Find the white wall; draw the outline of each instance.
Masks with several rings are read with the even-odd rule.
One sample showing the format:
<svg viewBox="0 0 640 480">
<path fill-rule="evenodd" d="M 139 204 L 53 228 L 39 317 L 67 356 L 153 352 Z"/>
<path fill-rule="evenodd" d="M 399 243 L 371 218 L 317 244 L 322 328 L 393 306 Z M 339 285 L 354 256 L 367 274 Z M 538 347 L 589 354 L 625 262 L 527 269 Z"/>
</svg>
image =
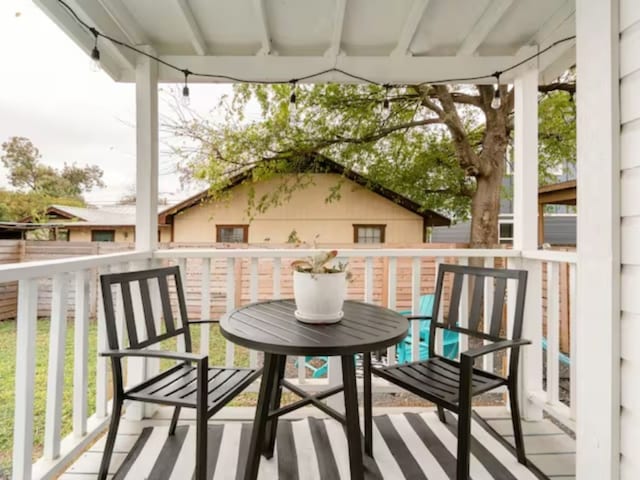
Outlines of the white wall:
<svg viewBox="0 0 640 480">
<path fill-rule="evenodd" d="M 620 150 L 621 185 L 621 312 L 621 391 L 620 448 L 621 454 L 620 479 L 637 479 L 640 475 L 640 458 L 638 454 L 640 442 L 640 349 L 637 344 L 640 337 L 640 0 L 620 0 L 620 115 L 621 127 Z"/>
</svg>

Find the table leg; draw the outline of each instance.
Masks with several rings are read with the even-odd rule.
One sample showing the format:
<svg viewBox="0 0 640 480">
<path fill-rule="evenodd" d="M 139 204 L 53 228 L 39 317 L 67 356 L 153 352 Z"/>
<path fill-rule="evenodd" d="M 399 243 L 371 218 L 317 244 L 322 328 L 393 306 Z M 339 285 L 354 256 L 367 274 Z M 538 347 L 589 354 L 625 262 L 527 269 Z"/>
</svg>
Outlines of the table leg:
<svg viewBox="0 0 640 480">
<path fill-rule="evenodd" d="M 349 454 L 351 480 L 364 480 L 363 458 L 359 419 L 355 367 L 353 355 L 346 355 L 341 357 L 343 378 L 346 421 L 346 429 Z"/>
<path fill-rule="evenodd" d="M 366 351 L 363 355 L 363 388 L 364 420 L 364 450 L 367 455 L 372 456 L 372 392 L 371 383 L 372 379 L 371 374 L 371 353 Z"/>
<path fill-rule="evenodd" d="M 276 355 L 276 377 L 272 385 L 272 389 L 270 393 L 269 404 L 269 411 L 275 411 L 280 407 L 282 391 L 282 381 L 284 377 L 286 362 L 286 355 Z M 269 459 L 273 457 L 278 421 L 278 417 L 267 420 L 263 453 L 265 457 Z"/>
<path fill-rule="evenodd" d="M 266 426 L 269 410 L 269 401 L 273 383 L 276 379 L 277 373 L 278 359 L 276 355 L 265 353 L 263 373 L 259 393 L 249 451 L 244 477 L 245 480 L 254 480 L 257 478 L 261 457 L 261 453 L 265 435 Z"/>
</svg>

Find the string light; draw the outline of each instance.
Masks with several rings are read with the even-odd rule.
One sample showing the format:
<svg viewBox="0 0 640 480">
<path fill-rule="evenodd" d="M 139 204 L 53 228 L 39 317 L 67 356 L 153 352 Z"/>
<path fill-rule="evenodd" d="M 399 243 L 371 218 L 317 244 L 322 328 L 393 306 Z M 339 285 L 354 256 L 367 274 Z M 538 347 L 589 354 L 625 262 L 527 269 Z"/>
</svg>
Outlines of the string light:
<svg viewBox="0 0 640 480">
<path fill-rule="evenodd" d="M 494 75 L 496 79 L 496 85 L 494 93 L 494 96 L 491 103 L 491 107 L 496 110 L 500 108 L 501 106 L 500 83 L 500 72 L 495 72 Z"/>
<path fill-rule="evenodd" d="M 297 80 L 294 79 L 290 81 L 291 86 L 291 90 L 289 106 L 289 120 L 291 123 L 295 123 L 297 114 L 297 97 L 296 92 Z"/>
<path fill-rule="evenodd" d="M 190 107 L 190 93 L 188 85 L 188 76 L 192 73 L 188 70 L 186 69 L 182 71 L 184 75 L 184 86 L 182 92 L 182 105 L 186 107 Z"/>
<path fill-rule="evenodd" d="M 205 78 L 212 78 L 218 80 L 226 80 L 239 83 L 272 84 L 283 84 L 290 83 L 294 85 L 298 82 L 308 80 L 331 73 L 338 73 L 355 80 L 372 85 L 382 85 L 378 82 L 334 67 L 303 76 L 293 80 L 265 80 L 241 78 L 229 75 L 215 73 L 189 72 L 189 75 Z M 99 60 L 100 54 L 96 44 L 99 36 L 112 43 L 153 60 L 166 67 L 184 74 L 185 70 L 160 58 L 139 49 L 134 46 L 103 33 L 92 27 L 79 17 L 75 11 L 63 0 L 56 0 L 60 5 L 65 8 L 78 24 L 94 35 L 95 39 L 95 45 L 91 55 L 92 60 Z M 539 51 L 501 71 L 492 74 L 464 77 L 428 80 L 420 83 L 420 85 L 435 84 L 471 83 L 493 77 L 499 78 L 500 75 L 515 69 L 524 64 L 539 57 L 556 46 L 576 39 L 574 35 L 556 41 Z M 491 104 L 500 102 L 500 95 L 497 91 Z M 295 90 L 292 95 L 295 102 Z"/>
<path fill-rule="evenodd" d="M 100 53 L 98 47 L 98 42 L 99 32 L 94 28 L 90 28 L 91 33 L 94 35 L 94 46 L 91 53 L 91 67 L 92 71 L 97 72 L 101 70 L 100 61 Z"/>
</svg>

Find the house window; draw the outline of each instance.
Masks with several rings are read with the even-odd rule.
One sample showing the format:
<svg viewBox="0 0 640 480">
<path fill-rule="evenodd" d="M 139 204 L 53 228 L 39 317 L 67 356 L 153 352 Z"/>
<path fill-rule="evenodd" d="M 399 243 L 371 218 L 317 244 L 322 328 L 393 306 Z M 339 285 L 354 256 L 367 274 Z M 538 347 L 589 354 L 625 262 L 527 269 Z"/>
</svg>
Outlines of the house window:
<svg viewBox="0 0 640 480">
<path fill-rule="evenodd" d="M 376 225 L 354 224 L 354 243 L 364 244 L 365 243 L 385 243 L 385 231 L 386 225 Z"/>
<path fill-rule="evenodd" d="M 499 243 L 513 243 L 513 224 L 511 220 L 507 222 L 499 222 Z"/>
<path fill-rule="evenodd" d="M 216 241 L 220 243 L 248 243 L 248 225 L 216 225 Z"/>
<path fill-rule="evenodd" d="M 94 242 L 115 242 L 115 230 L 91 230 L 91 240 Z"/>
</svg>

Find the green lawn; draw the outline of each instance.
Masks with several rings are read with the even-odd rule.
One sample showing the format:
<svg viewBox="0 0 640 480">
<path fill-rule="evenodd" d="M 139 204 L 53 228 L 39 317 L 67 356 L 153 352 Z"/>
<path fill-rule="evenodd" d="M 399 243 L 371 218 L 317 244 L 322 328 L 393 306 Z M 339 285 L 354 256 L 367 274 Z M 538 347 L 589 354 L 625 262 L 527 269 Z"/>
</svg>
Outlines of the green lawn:
<svg viewBox="0 0 640 480">
<path fill-rule="evenodd" d="M 15 400 L 14 396 L 16 339 L 16 323 L 12 321 L 0 322 L 0 351 L 3 355 L 0 359 L 0 479 L 3 472 L 8 474 L 11 470 L 14 411 Z M 36 373 L 34 411 L 34 460 L 42 455 L 47 388 L 47 380 L 50 322 L 46 319 L 42 319 L 37 322 Z M 69 322 L 67 330 L 66 341 L 63 404 L 62 436 L 71 432 L 73 370 L 73 323 Z M 89 389 L 88 393 L 89 405 L 89 416 L 95 412 L 95 380 L 97 328 L 95 322 L 91 322 L 89 332 Z M 211 325 L 209 363 L 213 365 L 225 365 L 225 342 L 217 325 Z M 235 353 L 235 364 L 239 366 L 248 366 L 249 359 L 248 350 L 236 346 Z M 233 405 L 253 405 L 255 401 L 255 394 L 243 394 L 234 399 Z M 199 349 L 200 327 L 192 328 L 194 351 Z M 165 344 L 163 348 L 171 348 L 171 344 Z"/>
</svg>

